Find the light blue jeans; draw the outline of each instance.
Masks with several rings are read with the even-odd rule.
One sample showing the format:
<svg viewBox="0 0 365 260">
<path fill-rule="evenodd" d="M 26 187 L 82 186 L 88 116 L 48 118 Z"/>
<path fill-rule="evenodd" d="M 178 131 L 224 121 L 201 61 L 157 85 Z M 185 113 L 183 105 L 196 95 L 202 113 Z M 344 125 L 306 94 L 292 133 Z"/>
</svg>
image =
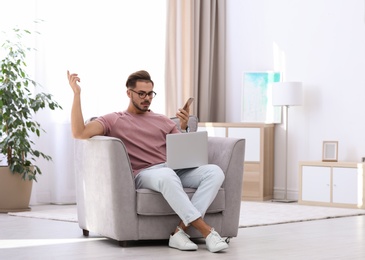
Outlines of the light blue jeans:
<svg viewBox="0 0 365 260">
<path fill-rule="evenodd" d="M 147 188 L 161 193 L 166 200 L 187 227 L 192 222 L 205 215 L 206 211 L 215 198 L 225 178 L 223 171 L 216 165 L 210 164 L 201 166 L 197 168 L 176 170 L 166 167 L 165 162 L 145 169 L 139 172 L 135 178 L 136 188 Z M 193 188 L 197 189 L 191 200 L 184 191 L 182 187 L 189 188 Z"/>
</svg>

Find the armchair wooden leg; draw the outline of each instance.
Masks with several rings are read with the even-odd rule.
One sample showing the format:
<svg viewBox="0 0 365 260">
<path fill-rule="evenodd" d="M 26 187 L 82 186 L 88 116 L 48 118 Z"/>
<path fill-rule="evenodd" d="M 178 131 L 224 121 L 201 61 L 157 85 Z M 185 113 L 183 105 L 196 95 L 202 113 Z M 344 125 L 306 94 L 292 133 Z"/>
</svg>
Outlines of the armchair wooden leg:
<svg viewBox="0 0 365 260">
<path fill-rule="evenodd" d="M 119 245 L 119 246 L 124 247 L 128 247 L 128 241 L 118 241 Z"/>
<path fill-rule="evenodd" d="M 89 231 L 84 229 L 83 230 L 83 235 L 87 237 L 88 235 L 89 237 Z"/>
</svg>

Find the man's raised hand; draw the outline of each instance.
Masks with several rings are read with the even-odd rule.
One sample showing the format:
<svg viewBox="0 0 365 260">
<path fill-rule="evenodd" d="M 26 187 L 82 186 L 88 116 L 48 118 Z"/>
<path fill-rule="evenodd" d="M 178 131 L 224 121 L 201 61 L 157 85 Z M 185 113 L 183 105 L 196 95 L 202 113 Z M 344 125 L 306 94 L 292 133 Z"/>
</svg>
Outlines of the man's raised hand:
<svg viewBox="0 0 365 260">
<path fill-rule="evenodd" d="M 78 74 L 74 73 L 70 74 L 69 70 L 68 72 L 67 70 L 67 75 L 69 82 L 69 83 L 71 87 L 74 92 L 74 94 L 79 94 L 81 92 L 81 88 L 78 83 L 79 81 L 80 83 L 80 77 L 79 79 Z"/>
</svg>

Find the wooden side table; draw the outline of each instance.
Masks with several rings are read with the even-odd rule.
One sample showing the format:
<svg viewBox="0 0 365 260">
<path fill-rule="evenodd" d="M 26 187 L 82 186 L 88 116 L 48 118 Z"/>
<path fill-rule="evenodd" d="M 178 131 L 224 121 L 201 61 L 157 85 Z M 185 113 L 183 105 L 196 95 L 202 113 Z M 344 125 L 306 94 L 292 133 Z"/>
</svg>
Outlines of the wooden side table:
<svg viewBox="0 0 365 260">
<path fill-rule="evenodd" d="M 273 198 L 273 190 L 274 154 L 274 124 L 254 123 L 217 123 L 201 122 L 199 125 L 198 131 L 207 131 L 209 136 L 232 137 L 244 138 L 246 140 L 245 157 L 242 189 L 242 200 L 259 201 L 269 200 Z"/>
</svg>

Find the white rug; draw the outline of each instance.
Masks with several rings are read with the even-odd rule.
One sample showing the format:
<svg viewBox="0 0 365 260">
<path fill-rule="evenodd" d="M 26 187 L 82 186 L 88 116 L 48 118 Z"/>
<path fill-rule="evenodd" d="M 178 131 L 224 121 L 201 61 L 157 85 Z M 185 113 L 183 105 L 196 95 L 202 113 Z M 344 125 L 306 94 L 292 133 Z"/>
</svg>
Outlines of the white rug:
<svg viewBox="0 0 365 260">
<path fill-rule="evenodd" d="M 359 209 L 350 209 L 299 205 L 295 203 L 259 202 L 251 202 L 245 201 L 241 203 L 241 211 L 239 224 L 241 228 L 278 224 L 298 222 L 332 218 L 354 216 L 361 215 L 365 215 L 365 210 Z M 14 216 L 36 218 L 62 221 L 77 222 L 77 216 L 76 205 L 43 205 L 39 206 L 31 206 L 31 211 L 21 212 L 12 212 L 7 214 Z"/>
<path fill-rule="evenodd" d="M 31 207 L 31 211 L 19 212 L 9 212 L 8 215 L 14 216 L 34 218 L 54 220 L 72 222 L 77 222 L 77 212 L 76 205 L 39 205 L 35 206 L 29 206 Z"/>
<path fill-rule="evenodd" d="M 295 203 L 265 202 L 248 202 L 246 201 L 241 203 L 240 227 L 251 227 L 278 224 L 298 222 L 324 219 L 342 217 L 365 215 L 365 210 L 361 209 L 336 208 L 332 207 L 308 206 Z"/>
</svg>

